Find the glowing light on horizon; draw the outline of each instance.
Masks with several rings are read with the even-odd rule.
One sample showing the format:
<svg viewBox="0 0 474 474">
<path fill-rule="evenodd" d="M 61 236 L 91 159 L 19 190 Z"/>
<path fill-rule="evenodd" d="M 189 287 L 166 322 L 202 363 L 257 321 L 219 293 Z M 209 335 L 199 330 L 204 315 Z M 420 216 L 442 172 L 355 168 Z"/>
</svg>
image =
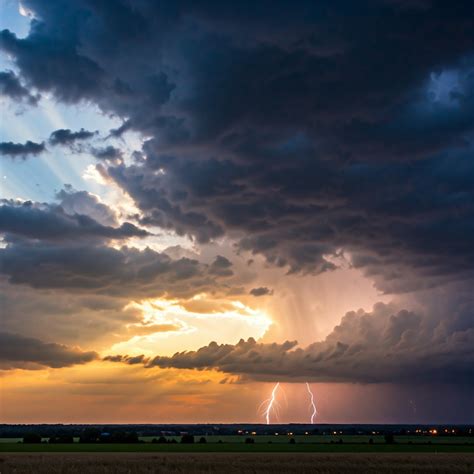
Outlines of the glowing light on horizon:
<svg viewBox="0 0 474 474">
<path fill-rule="evenodd" d="M 269 316 L 261 310 L 252 308 L 238 301 L 225 297 L 220 298 L 201 293 L 190 298 L 182 299 L 176 299 L 157 298 L 131 302 L 124 307 L 124 311 L 129 311 L 137 315 L 137 320 L 127 325 L 128 333 L 121 336 L 125 339 L 115 343 L 109 349 L 109 353 L 126 353 L 134 355 L 155 353 L 159 343 L 161 355 L 172 355 L 186 346 L 188 350 L 196 350 L 214 341 L 220 344 L 235 344 L 240 339 L 247 339 L 251 337 L 258 339 L 265 334 L 272 322 Z"/>
<path fill-rule="evenodd" d="M 306 387 L 308 392 L 310 396 L 310 405 L 312 409 L 311 420 L 311 424 L 314 424 L 314 419 L 317 415 L 317 411 L 315 402 L 314 401 L 314 396 L 309 384 L 306 381 Z"/>
<path fill-rule="evenodd" d="M 135 308 L 141 310 L 146 322 L 161 322 L 165 316 L 171 314 L 176 317 L 189 317 L 195 320 L 212 318 L 231 319 L 241 321 L 251 326 L 258 328 L 262 334 L 258 334 L 254 337 L 261 337 L 268 329 L 272 322 L 269 316 L 259 309 L 255 309 L 245 305 L 242 302 L 233 300 L 210 298 L 206 293 L 201 293 L 195 295 L 187 300 L 172 299 L 160 298 L 147 300 L 143 300 L 139 302 L 134 301 L 128 304 L 124 309 Z M 200 311 L 191 309 L 187 309 L 186 303 L 192 303 L 197 301 L 211 302 L 216 307 L 211 307 L 205 311 Z"/>
</svg>

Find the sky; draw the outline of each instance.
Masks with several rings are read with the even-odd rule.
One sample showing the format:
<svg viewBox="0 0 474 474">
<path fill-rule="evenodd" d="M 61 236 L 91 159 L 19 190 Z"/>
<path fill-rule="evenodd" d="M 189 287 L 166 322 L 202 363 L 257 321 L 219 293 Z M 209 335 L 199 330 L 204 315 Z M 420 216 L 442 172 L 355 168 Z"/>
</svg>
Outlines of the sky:
<svg viewBox="0 0 474 474">
<path fill-rule="evenodd" d="M 312 413 L 307 383 L 317 405 L 316 423 L 474 423 L 474 16 L 472 1 L 403 0 L 214 2 L 125 0 L 0 0 L 0 299 L 0 423 L 169 423 L 266 422 L 265 410 L 275 384 L 280 383 L 269 421 L 310 423 Z"/>
</svg>

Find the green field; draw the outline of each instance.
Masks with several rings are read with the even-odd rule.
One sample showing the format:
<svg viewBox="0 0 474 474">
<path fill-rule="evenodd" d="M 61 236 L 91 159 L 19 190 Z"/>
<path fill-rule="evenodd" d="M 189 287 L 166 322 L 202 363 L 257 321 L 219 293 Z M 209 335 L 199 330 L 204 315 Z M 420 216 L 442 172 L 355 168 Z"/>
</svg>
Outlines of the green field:
<svg viewBox="0 0 474 474">
<path fill-rule="evenodd" d="M 246 438 L 253 438 L 255 443 L 270 443 L 287 444 L 291 438 L 295 439 L 296 443 L 327 443 L 325 444 L 337 443 L 342 439 L 343 443 L 369 443 L 370 438 L 376 444 L 386 444 L 383 435 L 279 435 L 259 435 L 255 436 L 249 435 L 226 435 L 224 436 L 214 435 L 203 436 L 208 443 L 217 443 L 220 441 L 223 443 L 245 443 Z M 410 436 L 395 436 L 395 442 L 402 444 L 425 444 L 429 443 L 436 444 L 462 444 L 469 443 L 474 446 L 474 437 L 432 436 Z M 141 441 L 149 442 L 160 436 L 148 436 L 146 437 L 139 437 Z M 179 442 L 180 436 L 165 436 L 169 440 L 174 439 Z M 201 436 L 195 435 L 195 441 L 197 442 Z"/>
<path fill-rule="evenodd" d="M 270 453 L 275 452 L 295 453 L 299 452 L 314 453 L 350 453 L 354 452 L 365 453 L 394 453 L 398 452 L 413 453 L 431 453 L 435 452 L 456 453 L 474 453 L 474 438 L 457 436 L 395 436 L 395 444 L 387 444 L 383 435 L 283 435 L 229 435 L 221 436 L 215 435 L 203 436 L 207 443 L 198 443 L 201 436 L 195 435 L 195 444 L 181 444 L 179 436 L 166 436 L 168 442 L 175 439 L 176 443 L 159 444 L 150 442 L 156 437 L 140 437 L 140 443 L 129 444 L 101 443 L 91 444 L 79 443 L 78 438 L 74 438 L 75 442 L 70 444 L 49 444 L 46 437 L 41 444 L 23 444 L 21 438 L 0 438 L 0 452 L 49 453 L 114 452 L 145 453 L 188 452 L 192 453 L 219 452 L 239 453 L 252 452 Z M 254 444 L 245 444 L 246 438 L 253 438 Z M 290 445 L 290 439 L 294 439 L 295 443 Z"/>
<path fill-rule="evenodd" d="M 383 435 L 277 435 L 207 435 L 203 436 L 207 443 L 238 444 L 244 444 L 247 438 L 252 438 L 256 444 L 288 444 L 291 438 L 295 439 L 297 444 L 333 444 L 341 442 L 352 444 L 368 444 L 371 438 L 374 445 L 386 444 Z M 474 445 L 474 437 L 462 436 L 415 436 L 406 435 L 394 437 L 396 443 L 401 444 L 432 444 L 436 445 L 443 444 L 461 445 L 468 444 Z M 22 443 L 22 438 L 0 438 L 0 445 L 5 444 L 13 444 Z M 154 436 L 143 436 L 139 438 L 141 442 L 151 443 L 153 439 L 158 439 L 160 435 Z M 179 444 L 181 436 L 166 436 L 166 440 L 176 440 Z M 201 436 L 195 434 L 195 442 L 198 442 Z M 79 438 L 74 438 L 75 443 L 79 443 Z M 47 442 L 49 438 L 42 438 L 43 442 Z"/>
<path fill-rule="evenodd" d="M 398 452 L 411 453 L 432 453 L 436 452 L 455 453 L 474 453 L 474 444 L 468 444 L 389 444 L 345 443 L 341 444 L 319 443 L 299 443 L 294 444 L 284 443 L 266 443 L 262 442 L 253 444 L 236 443 L 228 442 L 229 443 L 183 444 L 157 444 L 147 443 L 125 444 L 87 444 L 83 443 L 65 444 L 44 444 L 0 443 L 0 452 L 34 452 L 38 453 L 69 452 L 141 452 L 145 453 L 184 452 L 196 453 L 203 452 L 227 452 L 231 453 L 248 452 L 281 452 L 294 453 L 298 452 L 315 453 L 349 453 L 353 452 L 366 453 L 378 452 L 383 453 L 394 453 Z"/>
</svg>

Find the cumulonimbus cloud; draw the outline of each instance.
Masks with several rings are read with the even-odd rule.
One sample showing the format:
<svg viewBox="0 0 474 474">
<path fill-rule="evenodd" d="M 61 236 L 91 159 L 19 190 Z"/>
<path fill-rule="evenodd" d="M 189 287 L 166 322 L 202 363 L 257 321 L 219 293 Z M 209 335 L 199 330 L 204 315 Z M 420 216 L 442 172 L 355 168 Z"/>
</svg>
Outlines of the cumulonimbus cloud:
<svg viewBox="0 0 474 474">
<path fill-rule="evenodd" d="M 357 2 L 358 15 L 348 14 L 348 2 L 325 1 L 281 2 L 275 4 L 234 2 L 200 3 L 176 0 L 172 2 L 70 2 L 67 9 L 60 3 L 43 0 L 23 0 L 38 15 L 24 38 L 8 30 L 0 31 L 0 48 L 10 55 L 18 71 L 18 80 L 67 104 L 89 102 L 125 121 L 110 133 L 114 139 L 134 130 L 147 138 L 140 152 L 141 160 L 110 159 L 116 151 L 104 149 L 101 170 L 134 200 L 141 226 L 159 226 L 203 244 L 227 236 L 235 239 L 238 251 L 262 255 L 268 263 L 295 273 L 319 273 L 336 269 L 340 260 L 366 274 L 383 293 L 420 293 L 439 286 L 455 301 L 461 294 L 453 282 L 463 282 L 472 291 L 474 279 L 474 160 L 474 72 L 473 54 L 474 4 L 471 0 L 459 0 L 453 6 L 438 2 Z M 314 379 L 339 380 L 471 379 L 472 311 L 458 321 L 454 303 L 441 318 L 402 309 L 347 316 L 327 339 L 303 349 L 246 342 L 233 346 L 212 345 L 202 351 L 210 367 L 262 379 L 270 377 L 267 365 L 281 377 L 293 380 L 300 374 Z M 83 241 L 59 245 L 42 238 L 38 243 L 18 231 L 0 252 L 4 272 L 12 282 L 39 288 L 87 289 L 107 294 L 150 295 L 167 291 L 189 294 L 202 288 L 215 288 L 215 280 L 229 277 L 233 269 L 221 259 L 207 267 L 192 259 L 177 261 L 152 250 L 114 249 L 101 242 L 87 248 Z M 198 351 L 154 360 L 154 364 L 208 367 L 198 361 Z"/>
<path fill-rule="evenodd" d="M 358 9 L 369 14 L 347 16 L 347 4 L 334 2 L 302 2 L 303 7 L 296 10 L 291 2 L 279 2 L 278 8 L 230 4 L 214 5 L 183 2 L 132 5 L 126 2 L 98 6 L 78 0 L 67 9 L 43 0 L 29 0 L 29 6 L 37 15 L 28 35 L 22 39 L 7 29 L 0 32 L 0 47 L 12 57 L 23 80 L 40 91 L 46 91 L 65 103 L 89 102 L 126 119 L 111 135 L 118 136 L 132 129 L 149 138 L 141 150 L 146 159 L 138 163 L 111 162 L 105 172 L 133 198 L 141 213 L 142 225 L 157 225 L 204 242 L 230 234 L 238 240 L 239 249 L 262 255 L 271 263 L 294 272 L 317 273 L 336 268 L 333 257 L 342 250 L 351 258 L 350 264 L 365 271 L 383 292 L 404 292 L 442 284 L 447 280 L 473 278 L 473 235 L 472 146 L 474 91 L 472 54 L 474 39 L 464 33 L 474 28 L 473 2 L 459 1 L 446 22 L 446 8 L 436 1 L 425 4 L 392 2 L 377 6 L 368 1 L 358 2 Z M 373 47 L 373 23 L 386 25 L 376 32 L 377 52 Z M 86 12 L 95 22 L 79 21 Z M 191 33 L 186 26 L 190 20 L 197 26 Z M 142 64 L 155 65 L 143 75 Z M 156 54 L 166 59 L 156 64 Z M 181 45 L 193 43 L 193 51 Z"/>
</svg>

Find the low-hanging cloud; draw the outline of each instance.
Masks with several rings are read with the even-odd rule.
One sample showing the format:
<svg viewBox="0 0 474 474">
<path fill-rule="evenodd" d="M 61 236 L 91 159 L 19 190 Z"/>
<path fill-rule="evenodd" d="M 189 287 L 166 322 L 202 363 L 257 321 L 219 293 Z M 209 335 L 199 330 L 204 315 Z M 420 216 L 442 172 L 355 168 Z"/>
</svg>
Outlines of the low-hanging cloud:
<svg viewBox="0 0 474 474">
<path fill-rule="evenodd" d="M 38 339 L 7 332 L 0 332 L 0 368 L 4 369 L 21 368 L 32 368 L 45 367 L 58 368 L 71 366 L 77 364 L 84 364 L 92 361 L 98 359 L 98 354 L 93 351 L 83 351 L 78 348 L 55 343 L 47 342 Z"/>
<path fill-rule="evenodd" d="M 123 246 L 119 249 L 100 244 L 85 243 L 33 242 L 15 239 L 0 251 L 0 273 L 6 276 L 11 284 L 25 284 L 37 289 L 60 289 L 64 291 L 82 292 L 132 298 L 158 297 L 162 296 L 177 297 L 189 296 L 202 292 L 229 291 L 229 287 L 219 280 L 223 277 L 214 273 L 211 265 L 204 264 L 194 259 L 186 258 L 173 259 L 163 252 L 158 252 L 148 248 L 141 250 L 131 247 Z"/>
<path fill-rule="evenodd" d="M 56 194 L 60 204 L 49 204 L 4 200 L 0 206 L 0 233 L 4 234 L 4 247 L 0 249 L 0 271 L 11 284 L 21 284 L 40 289 L 58 289 L 71 292 L 86 292 L 123 298 L 137 298 L 167 296 L 172 297 L 189 296 L 200 292 L 231 291 L 232 287 L 224 282 L 233 275 L 232 262 L 219 254 L 208 264 L 183 256 L 174 258 L 165 252 L 156 251 L 150 248 L 140 249 L 125 245 L 118 248 L 110 246 L 110 242 L 150 236 L 149 232 L 126 221 L 119 225 L 112 210 L 91 194 L 74 190 L 69 186 Z"/>
<path fill-rule="evenodd" d="M 304 349 L 298 348 L 296 340 L 282 343 L 258 343 L 254 339 L 242 340 L 235 345 L 212 343 L 195 351 L 179 352 L 170 357 L 165 356 L 147 357 L 112 356 L 105 360 L 133 364 L 141 363 L 148 367 L 172 368 L 206 370 L 212 369 L 231 374 L 239 375 L 246 379 L 261 381 L 314 382 L 417 383 L 449 382 L 454 383 L 471 383 L 474 379 L 474 332 L 473 328 L 455 329 L 446 327 L 443 323 L 430 327 L 430 320 L 424 315 L 378 303 L 370 314 L 362 310 L 347 313 L 324 341 L 314 343 Z"/>
</svg>

